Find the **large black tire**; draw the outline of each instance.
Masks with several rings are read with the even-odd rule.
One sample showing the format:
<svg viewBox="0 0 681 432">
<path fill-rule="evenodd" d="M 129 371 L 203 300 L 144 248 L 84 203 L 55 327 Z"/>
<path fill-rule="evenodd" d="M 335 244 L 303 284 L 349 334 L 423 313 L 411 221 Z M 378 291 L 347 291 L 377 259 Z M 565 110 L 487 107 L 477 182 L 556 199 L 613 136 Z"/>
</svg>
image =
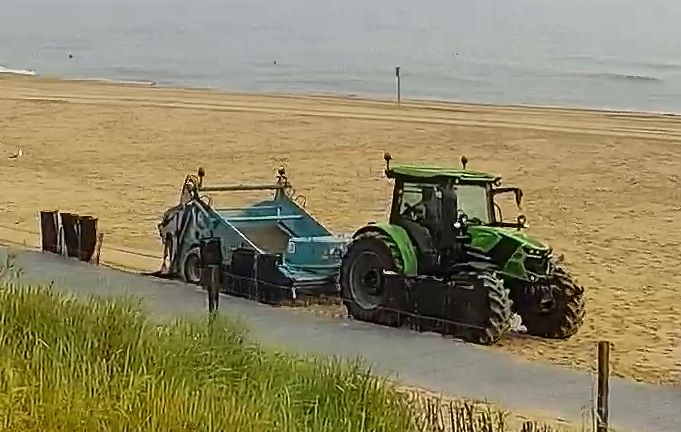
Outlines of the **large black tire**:
<svg viewBox="0 0 681 432">
<path fill-rule="evenodd" d="M 200 246 L 194 246 L 185 254 L 181 262 L 181 269 L 180 273 L 183 280 L 188 283 L 200 285 L 201 281 L 200 264 L 201 266 L 200 250 Z"/>
<path fill-rule="evenodd" d="M 540 309 L 539 304 L 540 292 L 531 285 L 523 286 L 517 296 L 516 306 L 529 335 L 553 339 L 566 339 L 574 335 L 583 324 L 585 316 L 585 309 L 584 288 L 575 282 L 566 270 L 559 266 L 554 266 L 550 286 L 553 296 L 551 307 Z"/>
<path fill-rule="evenodd" d="M 491 345 L 499 341 L 511 328 L 512 304 L 510 297 L 510 291 L 504 284 L 503 280 L 493 271 L 486 270 L 473 275 L 476 280 L 475 282 L 476 290 L 487 295 L 488 305 L 487 311 L 476 311 L 480 314 L 486 314 L 483 321 L 485 323 L 478 329 L 474 329 L 465 340 L 478 344 Z"/>
<path fill-rule="evenodd" d="M 355 319 L 390 326 L 399 326 L 399 315 L 395 312 L 384 309 L 388 292 L 384 291 L 383 274 L 384 270 L 400 273 L 403 268 L 403 261 L 397 246 L 390 237 L 380 232 L 370 231 L 359 234 L 350 245 L 342 260 L 340 271 L 340 289 L 343 302 L 348 311 L 349 316 Z"/>
</svg>

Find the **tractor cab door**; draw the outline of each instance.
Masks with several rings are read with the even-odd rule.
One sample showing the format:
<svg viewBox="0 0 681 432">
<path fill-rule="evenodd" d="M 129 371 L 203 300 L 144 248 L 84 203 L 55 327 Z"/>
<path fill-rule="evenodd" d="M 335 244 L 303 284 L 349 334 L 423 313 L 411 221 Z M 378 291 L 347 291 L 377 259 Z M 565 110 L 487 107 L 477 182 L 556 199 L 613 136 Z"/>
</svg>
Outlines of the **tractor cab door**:
<svg viewBox="0 0 681 432">
<path fill-rule="evenodd" d="M 397 201 L 391 218 L 391 222 L 404 228 L 417 248 L 419 259 L 419 268 L 423 269 L 423 273 L 438 274 L 449 264 L 455 263 L 460 259 L 461 247 L 459 234 L 454 226 L 457 219 L 457 195 L 452 185 L 406 183 L 399 186 L 399 190 L 395 197 Z"/>
<path fill-rule="evenodd" d="M 419 259 L 419 268 L 423 269 L 423 273 L 429 273 L 428 269 L 433 269 L 437 264 L 437 250 L 435 241 L 436 229 L 441 213 L 441 191 L 435 186 L 431 184 L 419 184 L 407 183 L 399 186 L 395 204 L 391 218 L 391 223 L 400 226 L 406 230 L 417 251 Z"/>
</svg>

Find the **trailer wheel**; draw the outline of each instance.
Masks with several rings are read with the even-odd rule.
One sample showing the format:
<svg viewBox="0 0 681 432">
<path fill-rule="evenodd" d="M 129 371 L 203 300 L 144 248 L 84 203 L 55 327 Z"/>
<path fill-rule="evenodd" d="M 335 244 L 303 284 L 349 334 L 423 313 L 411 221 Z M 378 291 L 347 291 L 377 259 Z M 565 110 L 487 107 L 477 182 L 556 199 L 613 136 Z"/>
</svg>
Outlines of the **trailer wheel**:
<svg viewBox="0 0 681 432">
<path fill-rule="evenodd" d="M 200 265 L 201 264 L 200 249 L 198 246 L 194 246 L 185 255 L 182 261 L 182 269 L 181 274 L 184 281 L 188 283 L 196 284 L 200 284 L 201 280 Z"/>
</svg>

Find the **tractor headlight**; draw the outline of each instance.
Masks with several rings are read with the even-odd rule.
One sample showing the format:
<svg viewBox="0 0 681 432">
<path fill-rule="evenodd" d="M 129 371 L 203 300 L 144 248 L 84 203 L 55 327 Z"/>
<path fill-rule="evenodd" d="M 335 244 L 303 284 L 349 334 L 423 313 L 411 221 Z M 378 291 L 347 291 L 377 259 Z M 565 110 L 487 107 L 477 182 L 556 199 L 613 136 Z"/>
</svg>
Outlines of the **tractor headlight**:
<svg viewBox="0 0 681 432">
<path fill-rule="evenodd" d="M 540 250 L 530 247 L 527 246 L 523 248 L 525 253 L 530 256 L 539 257 L 543 257 L 547 254 L 546 253 Z"/>
</svg>

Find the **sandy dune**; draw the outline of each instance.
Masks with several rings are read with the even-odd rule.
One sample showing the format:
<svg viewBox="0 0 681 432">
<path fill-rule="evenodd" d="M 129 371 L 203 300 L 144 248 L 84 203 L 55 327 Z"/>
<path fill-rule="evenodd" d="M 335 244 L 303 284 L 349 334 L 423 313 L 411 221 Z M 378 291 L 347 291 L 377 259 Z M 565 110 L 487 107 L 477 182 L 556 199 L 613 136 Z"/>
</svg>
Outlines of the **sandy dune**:
<svg viewBox="0 0 681 432">
<path fill-rule="evenodd" d="M 550 242 L 588 290 L 588 318 L 581 332 L 569 341 L 551 342 L 515 337 L 506 338 L 498 349 L 530 358 L 592 369 L 597 339 L 614 341 L 614 373 L 651 382 L 678 382 L 681 356 L 681 268 L 678 264 L 681 236 L 681 120 L 670 116 L 414 102 L 396 108 L 392 103 L 351 99 L 227 94 L 198 90 L 175 90 L 0 76 L 0 171 L 5 179 L 0 195 L 0 234 L 16 229 L 36 231 L 36 211 L 52 208 L 98 215 L 108 244 L 160 253 L 156 224 L 164 209 L 176 203 L 184 176 L 202 166 L 207 170 L 206 182 L 272 181 L 275 167 L 283 163 L 313 214 L 335 231 L 347 231 L 386 214 L 390 185 L 382 176 L 384 149 L 392 152 L 394 159 L 457 164 L 462 152 L 469 156 L 469 167 L 499 173 L 508 184 L 521 185 L 526 192 L 525 207 L 534 234 Z M 8 159 L 22 148 L 22 157 Z"/>
</svg>

